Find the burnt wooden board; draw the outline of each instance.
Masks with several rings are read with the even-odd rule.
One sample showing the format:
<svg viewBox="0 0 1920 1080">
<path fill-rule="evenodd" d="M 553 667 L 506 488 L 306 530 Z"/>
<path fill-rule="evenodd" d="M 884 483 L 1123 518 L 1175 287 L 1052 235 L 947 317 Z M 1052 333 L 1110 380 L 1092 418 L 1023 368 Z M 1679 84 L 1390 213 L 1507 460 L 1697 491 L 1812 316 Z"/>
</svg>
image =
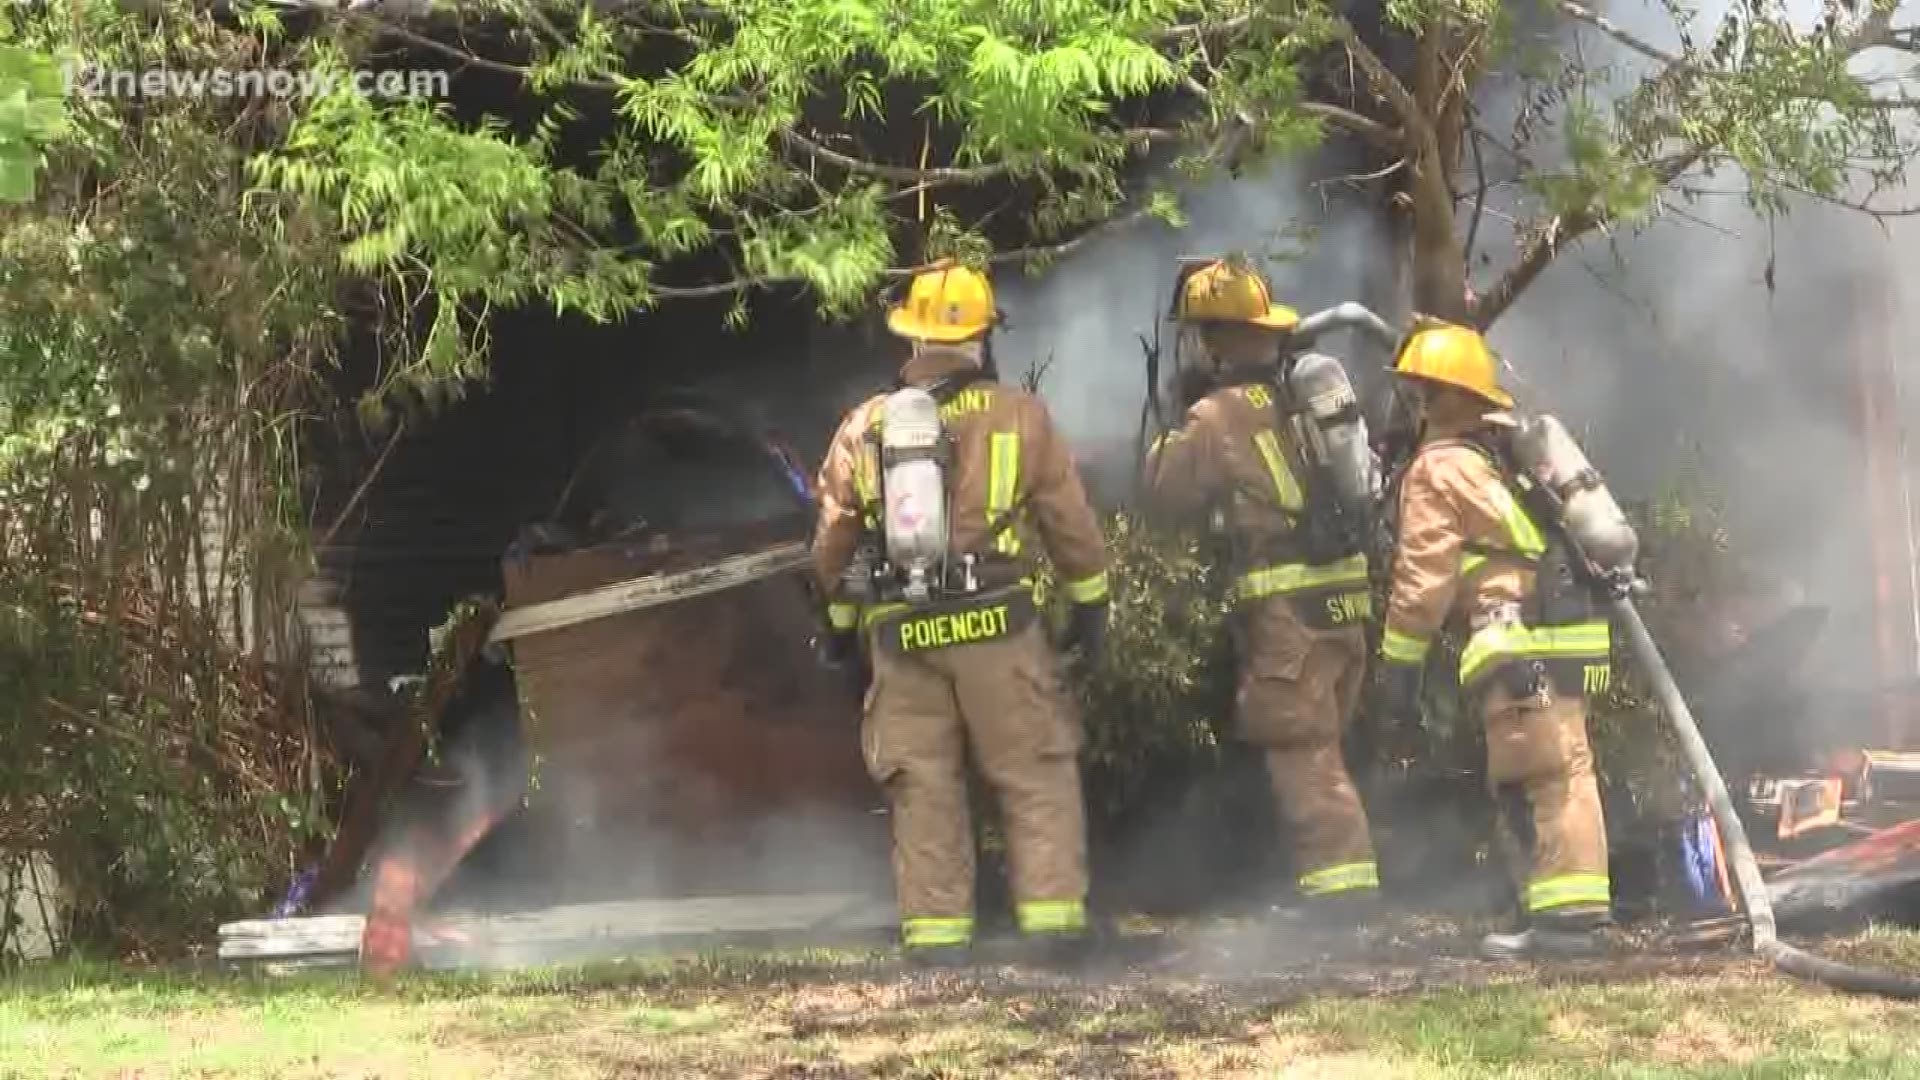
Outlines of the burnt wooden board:
<svg viewBox="0 0 1920 1080">
<path fill-rule="evenodd" d="M 1766 883 L 1780 927 L 1791 930 L 1817 930 L 1878 917 L 1909 925 L 1920 912 L 1920 820 L 1913 820 L 1845 844 L 1778 873 Z"/>
</svg>

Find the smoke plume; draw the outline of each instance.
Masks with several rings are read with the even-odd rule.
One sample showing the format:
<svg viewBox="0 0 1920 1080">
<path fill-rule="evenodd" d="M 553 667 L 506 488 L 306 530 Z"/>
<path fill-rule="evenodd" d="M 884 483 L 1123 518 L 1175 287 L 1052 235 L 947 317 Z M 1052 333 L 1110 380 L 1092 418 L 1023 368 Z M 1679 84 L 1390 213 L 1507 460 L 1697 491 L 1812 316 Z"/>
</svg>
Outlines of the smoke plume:
<svg viewBox="0 0 1920 1080">
<path fill-rule="evenodd" d="M 1863 354 L 1888 351 L 1917 329 L 1909 312 L 1920 232 L 1911 219 L 1880 221 L 1804 197 L 1781 219 L 1764 218 L 1746 206 L 1744 179 L 1732 169 L 1667 192 L 1652 223 L 1565 251 L 1494 328 L 1491 340 L 1515 369 L 1522 400 L 1562 415 L 1623 498 L 1654 497 L 1688 471 L 1726 500 L 1735 541 L 1753 555 L 1764 578 L 1754 588 L 1829 606 L 1830 615 L 1811 670 L 1821 686 L 1866 688 L 1880 679 L 1872 661 L 1873 608 L 1859 374 Z M 1673 26 L 1659 6 L 1619 5 L 1608 14 L 1632 32 L 1663 47 L 1678 48 Z M 1590 62 L 1620 64 L 1623 86 L 1646 62 L 1589 33 L 1582 42 Z M 1496 95 L 1481 103 L 1486 125 L 1496 133 L 1512 121 L 1513 101 Z M 1496 253 L 1514 242 L 1509 229 L 1492 216 L 1481 227 Z M 1913 423 L 1911 400 L 1891 403 L 1900 426 Z M 1700 27 L 1720 18 L 1717 4 L 1698 14 Z M 1803 4 L 1808 25 L 1819 12 Z M 1896 191 L 1880 201 L 1902 203 Z"/>
<path fill-rule="evenodd" d="M 1179 197 L 1188 220 L 1180 229 L 1152 219 L 1089 241 L 1035 279 L 1009 271 L 996 277 L 996 293 L 1008 319 L 997 351 L 1003 374 L 1011 382 L 1036 369 L 1042 370 L 1041 390 L 1062 429 L 1075 443 L 1090 484 L 1108 495 L 1122 490 L 1131 466 L 1146 386 L 1141 338 L 1151 342 L 1160 328 L 1162 386 L 1172 365 L 1172 332 L 1165 324 L 1179 259 L 1240 252 L 1252 257 L 1270 277 L 1277 300 L 1305 314 L 1377 292 L 1390 257 L 1383 222 L 1335 179 L 1343 167 L 1344 152 L 1326 151 L 1309 157 L 1275 161 L 1241 179 L 1219 178 L 1203 185 L 1182 184 Z M 1325 346 L 1351 363 L 1382 363 L 1377 355 L 1358 356 L 1338 335 Z"/>
</svg>

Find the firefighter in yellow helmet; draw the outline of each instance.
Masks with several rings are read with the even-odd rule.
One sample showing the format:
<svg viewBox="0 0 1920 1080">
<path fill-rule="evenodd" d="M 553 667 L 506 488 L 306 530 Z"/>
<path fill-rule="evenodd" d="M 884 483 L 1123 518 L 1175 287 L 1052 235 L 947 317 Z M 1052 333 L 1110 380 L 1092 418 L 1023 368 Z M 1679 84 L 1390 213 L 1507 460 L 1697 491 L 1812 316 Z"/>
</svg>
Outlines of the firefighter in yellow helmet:
<svg viewBox="0 0 1920 1080">
<path fill-rule="evenodd" d="M 1578 602 L 1555 568 L 1553 522 L 1528 509 L 1500 433 L 1511 425 L 1512 397 L 1498 383 L 1495 358 L 1480 333 L 1463 326 L 1424 320 L 1404 341 L 1392 369 L 1401 389 L 1411 396 L 1421 441 L 1401 481 L 1397 543 L 1381 650 L 1385 670 L 1383 711 L 1397 723 L 1417 721 L 1422 674 L 1432 639 L 1445 628 L 1466 630 L 1460 665 L 1461 688 L 1486 725 L 1489 782 L 1498 791 L 1520 790 L 1530 811 L 1518 824 L 1522 837 L 1531 832 L 1531 865 L 1523 890 L 1527 929 L 1487 935 L 1482 952 L 1494 957 L 1592 953 L 1611 909 L 1607 841 L 1586 727 L 1585 695 L 1609 656 L 1608 624 Z"/>
<path fill-rule="evenodd" d="M 964 762 L 969 748 L 998 799 L 1006 829 L 1017 924 L 1044 952 L 1073 954 L 1087 932 L 1086 838 L 1078 758 L 1083 734 L 1031 592 L 1032 557 L 1042 544 L 1057 569 L 1071 610 L 1066 646 L 1086 658 L 1097 654 L 1104 635 L 1108 595 L 1104 540 L 1067 445 L 1037 396 L 996 382 L 982 366 L 996 311 L 989 282 L 975 270 L 943 265 L 913 279 L 905 303 L 890 312 L 888 327 L 912 346 L 893 393 L 875 396 L 852 410 L 837 430 L 819 476 L 819 516 L 813 544 L 814 571 L 828 597 L 834 657 L 849 657 L 863 630 L 873 668 L 865 699 L 863 747 L 869 769 L 891 802 L 895 876 L 905 950 L 910 961 L 945 965 L 965 961 L 974 932 L 975 859 Z"/>
<path fill-rule="evenodd" d="M 1181 519 L 1218 514 L 1232 551 L 1233 631 L 1239 667 L 1235 723 L 1241 737 L 1262 748 L 1277 804 L 1292 833 L 1299 907 L 1275 913 L 1322 926 L 1356 922 L 1375 909 L 1379 878 L 1366 813 L 1342 756 L 1341 739 L 1357 705 L 1366 670 L 1365 623 L 1371 608 L 1364 538 L 1337 538 L 1317 528 L 1329 511 L 1331 492 L 1314 487 L 1285 411 L 1290 397 L 1281 367 L 1297 314 L 1272 302 L 1267 282 L 1254 269 L 1214 260 L 1189 271 L 1176 289 L 1174 311 L 1179 333 L 1175 375 L 1188 405 L 1182 425 L 1153 444 L 1146 462 L 1146 492 L 1154 510 Z"/>
</svg>

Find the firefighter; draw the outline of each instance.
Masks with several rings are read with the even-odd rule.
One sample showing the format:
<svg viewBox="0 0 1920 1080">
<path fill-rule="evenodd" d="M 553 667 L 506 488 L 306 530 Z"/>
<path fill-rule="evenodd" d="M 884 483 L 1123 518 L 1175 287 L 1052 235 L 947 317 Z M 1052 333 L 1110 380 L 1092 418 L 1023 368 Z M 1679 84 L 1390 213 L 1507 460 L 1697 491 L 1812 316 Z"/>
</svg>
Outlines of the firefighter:
<svg viewBox="0 0 1920 1080">
<path fill-rule="evenodd" d="M 912 346 L 893 394 L 875 396 L 851 411 L 837 430 L 819 476 L 819 516 L 813 544 L 814 570 L 827 597 L 832 659 L 851 658 L 864 635 L 872 666 L 862 739 L 868 768 L 891 802 L 895 877 L 905 953 L 910 961 L 943 966 L 964 962 L 973 939 L 975 858 L 964 762 L 969 747 L 998 800 L 1006 828 L 1016 920 L 1022 935 L 1059 959 L 1075 954 L 1087 935 L 1086 837 L 1078 758 L 1083 734 L 1037 608 L 1030 571 L 1038 542 L 1053 559 L 1070 612 L 1064 646 L 1083 657 L 1096 656 L 1104 639 L 1108 597 L 1104 540 L 1067 446 L 1038 397 L 992 379 L 986 348 L 996 314 L 990 282 L 975 270 L 944 264 L 914 278 L 905 303 L 889 312 L 888 327 Z M 914 406 L 937 407 L 938 449 L 912 448 Z"/>
<path fill-rule="evenodd" d="M 1382 644 L 1384 715 L 1404 724 L 1417 719 L 1423 670 L 1431 642 L 1443 628 L 1463 626 L 1467 633 L 1460 660 L 1461 689 L 1486 726 L 1489 783 L 1508 805 L 1518 801 L 1527 809 L 1515 826 L 1532 855 L 1523 893 L 1527 927 L 1519 933 L 1490 933 L 1481 948 L 1490 957 L 1591 954 L 1610 912 L 1607 841 L 1586 727 L 1585 694 L 1604 685 L 1609 641 L 1605 619 L 1595 621 L 1560 573 L 1552 573 L 1553 522 L 1525 505 L 1526 494 L 1503 450 L 1502 429 L 1511 427 L 1514 399 L 1497 383 L 1495 358 L 1479 332 L 1425 319 L 1403 342 L 1391 371 L 1419 429 L 1419 444 L 1400 484 L 1398 530 Z"/>
<path fill-rule="evenodd" d="M 1154 443 L 1145 462 L 1147 499 L 1156 512 L 1179 519 L 1219 516 L 1232 554 L 1233 632 L 1239 664 L 1235 722 L 1240 736 L 1261 748 L 1278 808 L 1291 830 L 1299 907 L 1277 914 L 1321 925 L 1357 922 L 1376 906 L 1379 877 L 1366 814 L 1342 756 L 1341 739 L 1357 705 L 1366 669 L 1365 623 L 1371 608 L 1364 538 L 1322 537 L 1313 526 L 1331 510 L 1331 491 L 1310 484 L 1302 447 L 1282 411 L 1287 383 L 1281 366 L 1296 313 L 1271 301 L 1268 284 L 1254 269 L 1216 260 L 1190 270 L 1176 289 L 1174 312 L 1181 344 L 1174 371 L 1187 407 L 1183 424 Z"/>
</svg>

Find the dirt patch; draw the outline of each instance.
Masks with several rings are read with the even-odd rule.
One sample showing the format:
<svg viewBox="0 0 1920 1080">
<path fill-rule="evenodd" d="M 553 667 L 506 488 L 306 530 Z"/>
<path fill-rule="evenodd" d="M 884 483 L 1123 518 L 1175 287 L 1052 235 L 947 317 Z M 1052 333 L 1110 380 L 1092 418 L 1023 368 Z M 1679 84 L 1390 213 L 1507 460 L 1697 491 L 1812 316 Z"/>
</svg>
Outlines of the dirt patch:
<svg viewBox="0 0 1920 1080">
<path fill-rule="evenodd" d="M 1654 1059 L 1666 1064 L 1693 1065 L 1705 1063 L 1747 1065 L 1758 1059 L 1763 1049 L 1750 1036 L 1742 1034 L 1729 1020 L 1702 1009 L 1688 1008 L 1677 1018 L 1666 1025 L 1652 1042 L 1651 1053 Z M 1754 1018 L 1747 1018 L 1747 1023 L 1752 1023 Z"/>
</svg>

